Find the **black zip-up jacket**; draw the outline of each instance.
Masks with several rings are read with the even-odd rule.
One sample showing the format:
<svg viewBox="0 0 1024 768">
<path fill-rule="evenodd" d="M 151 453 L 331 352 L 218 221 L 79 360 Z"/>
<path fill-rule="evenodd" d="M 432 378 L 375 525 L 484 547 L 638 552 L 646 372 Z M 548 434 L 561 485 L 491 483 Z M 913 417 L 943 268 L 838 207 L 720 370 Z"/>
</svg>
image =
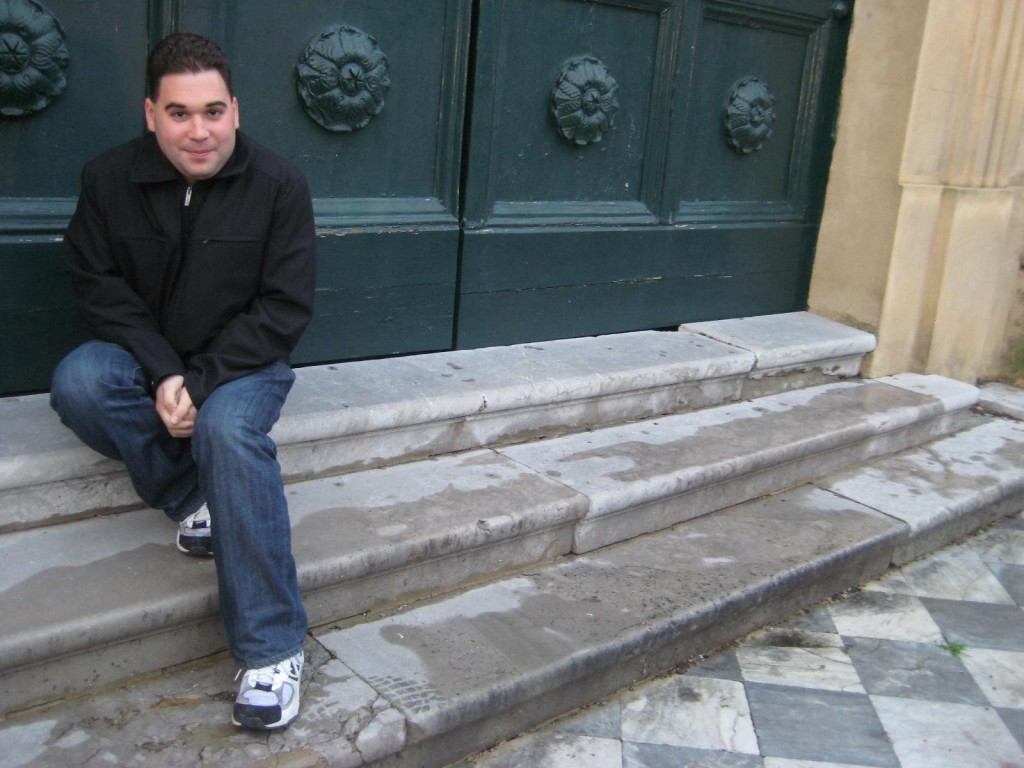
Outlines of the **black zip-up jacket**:
<svg viewBox="0 0 1024 768">
<path fill-rule="evenodd" d="M 133 353 L 154 385 L 169 375 L 182 374 L 192 401 L 198 408 L 216 387 L 280 360 L 287 361 L 312 315 L 315 286 L 315 228 L 308 184 L 299 170 L 239 132 L 234 153 L 217 175 L 190 188 L 160 150 L 153 133 L 110 150 L 84 166 L 79 202 L 65 237 L 65 259 L 72 270 L 77 308 L 94 337 L 121 345 Z"/>
</svg>

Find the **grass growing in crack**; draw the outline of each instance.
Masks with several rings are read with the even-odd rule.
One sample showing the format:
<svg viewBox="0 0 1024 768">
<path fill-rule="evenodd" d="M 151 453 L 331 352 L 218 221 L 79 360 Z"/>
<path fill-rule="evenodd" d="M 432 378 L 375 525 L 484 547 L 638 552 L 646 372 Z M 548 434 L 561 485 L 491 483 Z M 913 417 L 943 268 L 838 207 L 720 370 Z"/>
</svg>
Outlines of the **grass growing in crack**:
<svg viewBox="0 0 1024 768">
<path fill-rule="evenodd" d="M 957 658 L 961 657 L 966 652 L 967 648 L 967 644 L 958 641 L 946 640 L 941 647 Z"/>
</svg>

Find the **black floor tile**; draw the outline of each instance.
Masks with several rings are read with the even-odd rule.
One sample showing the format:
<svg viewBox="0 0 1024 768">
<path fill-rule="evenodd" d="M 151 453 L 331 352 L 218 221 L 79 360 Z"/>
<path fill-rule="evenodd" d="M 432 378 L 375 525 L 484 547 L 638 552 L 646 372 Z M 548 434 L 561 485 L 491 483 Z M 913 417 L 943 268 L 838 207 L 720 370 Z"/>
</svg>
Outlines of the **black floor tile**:
<svg viewBox="0 0 1024 768">
<path fill-rule="evenodd" d="M 1018 709 L 1005 709 L 1001 708 L 996 710 L 998 711 L 1003 721 L 1015 737 L 1023 749 L 1024 747 L 1024 710 Z"/>
<path fill-rule="evenodd" d="M 853 662 L 863 685 L 869 694 L 957 703 L 987 705 L 988 700 L 962 662 L 947 649 L 929 644 L 862 638 L 844 638 L 847 652 Z"/>
<path fill-rule="evenodd" d="M 763 768 L 764 763 L 759 756 L 745 755 L 663 745 L 643 744 L 624 742 L 623 747 L 623 768 Z"/>
<path fill-rule="evenodd" d="M 617 698 L 587 707 L 579 711 L 571 717 L 558 721 L 552 725 L 552 731 L 562 733 L 568 733 L 599 738 L 610 738 L 617 739 L 621 738 L 622 727 L 621 714 L 621 705 Z"/>
<path fill-rule="evenodd" d="M 1019 606 L 1024 606 L 1024 566 L 1009 564 L 989 563 L 989 568 L 1007 591 L 1012 596 Z"/>
<path fill-rule="evenodd" d="M 1019 606 L 924 598 L 920 598 L 947 640 L 965 643 L 969 648 L 974 647 L 1016 651 L 1024 651 L 1024 613 Z"/>
<path fill-rule="evenodd" d="M 728 650 L 711 657 L 687 670 L 686 674 L 695 676 L 727 680 L 738 682 L 742 681 L 742 675 L 738 660 L 734 651 Z"/>
<path fill-rule="evenodd" d="M 900 768 L 899 761 L 867 695 L 748 683 L 746 689 L 752 717 L 762 753 L 765 757 L 782 757 L 799 760 L 829 762 L 884 768 Z"/>
</svg>

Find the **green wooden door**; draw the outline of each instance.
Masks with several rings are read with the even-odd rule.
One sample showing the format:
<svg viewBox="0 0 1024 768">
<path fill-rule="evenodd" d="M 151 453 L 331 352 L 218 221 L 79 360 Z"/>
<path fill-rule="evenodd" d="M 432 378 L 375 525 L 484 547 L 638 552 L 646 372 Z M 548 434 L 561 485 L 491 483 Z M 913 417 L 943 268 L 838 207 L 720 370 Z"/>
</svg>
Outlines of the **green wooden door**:
<svg viewBox="0 0 1024 768">
<path fill-rule="evenodd" d="M 76 203 L 82 163 L 110 144 L 137 135 L 144 126 L 141 107 L 150 18 L 146 4 L 133 0 L 112 0 L 101 3 L 51 0 L 45 6 L 25 0 L 8 0 L 0 5 L 0 394 L 47 388 L 49 375 L 59 357 L 85 338 L 73 309 L 69 278 L 60 260 L 61 237 Z"/>
<path fill-rule="evenodd" d="M 0 3 L 0 395 L 43 390 L 56 361 L 83 338 L 60 257 L 60 238 L 77 198 L 79 169 L 92 155 L 142 132 L 143 68 L 148 46 L 172 30 L 197 31 L 220 41 L 232 60 L 243 129 L 296 163 L 309 176 L 317 219 L 320 255 L 316 315 L 294 358 L 301 364 L 661 327 L 698 319 L 786 311 L 803 307 L 824 190 L 852 0 L 316 0 L 288 3 L 217 0 L 5 0 Z"/>
<path fill-rule="evenodd" d="M 686 321 L 790 311 L 804 307 L 828 164 L 851 3 L 816 0 L 481 0 L 475 60 L 457 346 L 468 347 L 672 326 Z"/>
<path fill-rule="evenodd" d="M 470 0 L 305 0 L 299 3 L 186 0 L 181 27 L 221 41 L 232 63 L 244 130 L 297 164 L 310 180 L 318 229 L 319 270 L 315 317 L 292 361 L 303 363 L 448 349 L 451 345 L 459 237 L 458 192 L 470 23 Z"/>
</svg>

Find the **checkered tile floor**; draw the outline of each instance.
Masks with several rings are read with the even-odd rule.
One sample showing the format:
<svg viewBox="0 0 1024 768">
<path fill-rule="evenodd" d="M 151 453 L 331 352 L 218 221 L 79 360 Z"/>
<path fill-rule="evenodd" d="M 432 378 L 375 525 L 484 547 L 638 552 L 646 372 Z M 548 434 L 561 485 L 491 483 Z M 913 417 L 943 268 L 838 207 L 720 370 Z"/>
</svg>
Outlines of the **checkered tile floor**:
<svg viewBox="0 0 1024 768">
<path fill-rule="evenodd" d="M 820 606 L 789 622 L 761 632 L 683 674 L 659 678 L 501 746 L 464 764 L 468 768 L 519 768 L 523 766 L 617 768 L 1024 768 L 1024 515 L 1016 516 L 968 541 L 897 570 L 838 601 Z"/>
</svg>

